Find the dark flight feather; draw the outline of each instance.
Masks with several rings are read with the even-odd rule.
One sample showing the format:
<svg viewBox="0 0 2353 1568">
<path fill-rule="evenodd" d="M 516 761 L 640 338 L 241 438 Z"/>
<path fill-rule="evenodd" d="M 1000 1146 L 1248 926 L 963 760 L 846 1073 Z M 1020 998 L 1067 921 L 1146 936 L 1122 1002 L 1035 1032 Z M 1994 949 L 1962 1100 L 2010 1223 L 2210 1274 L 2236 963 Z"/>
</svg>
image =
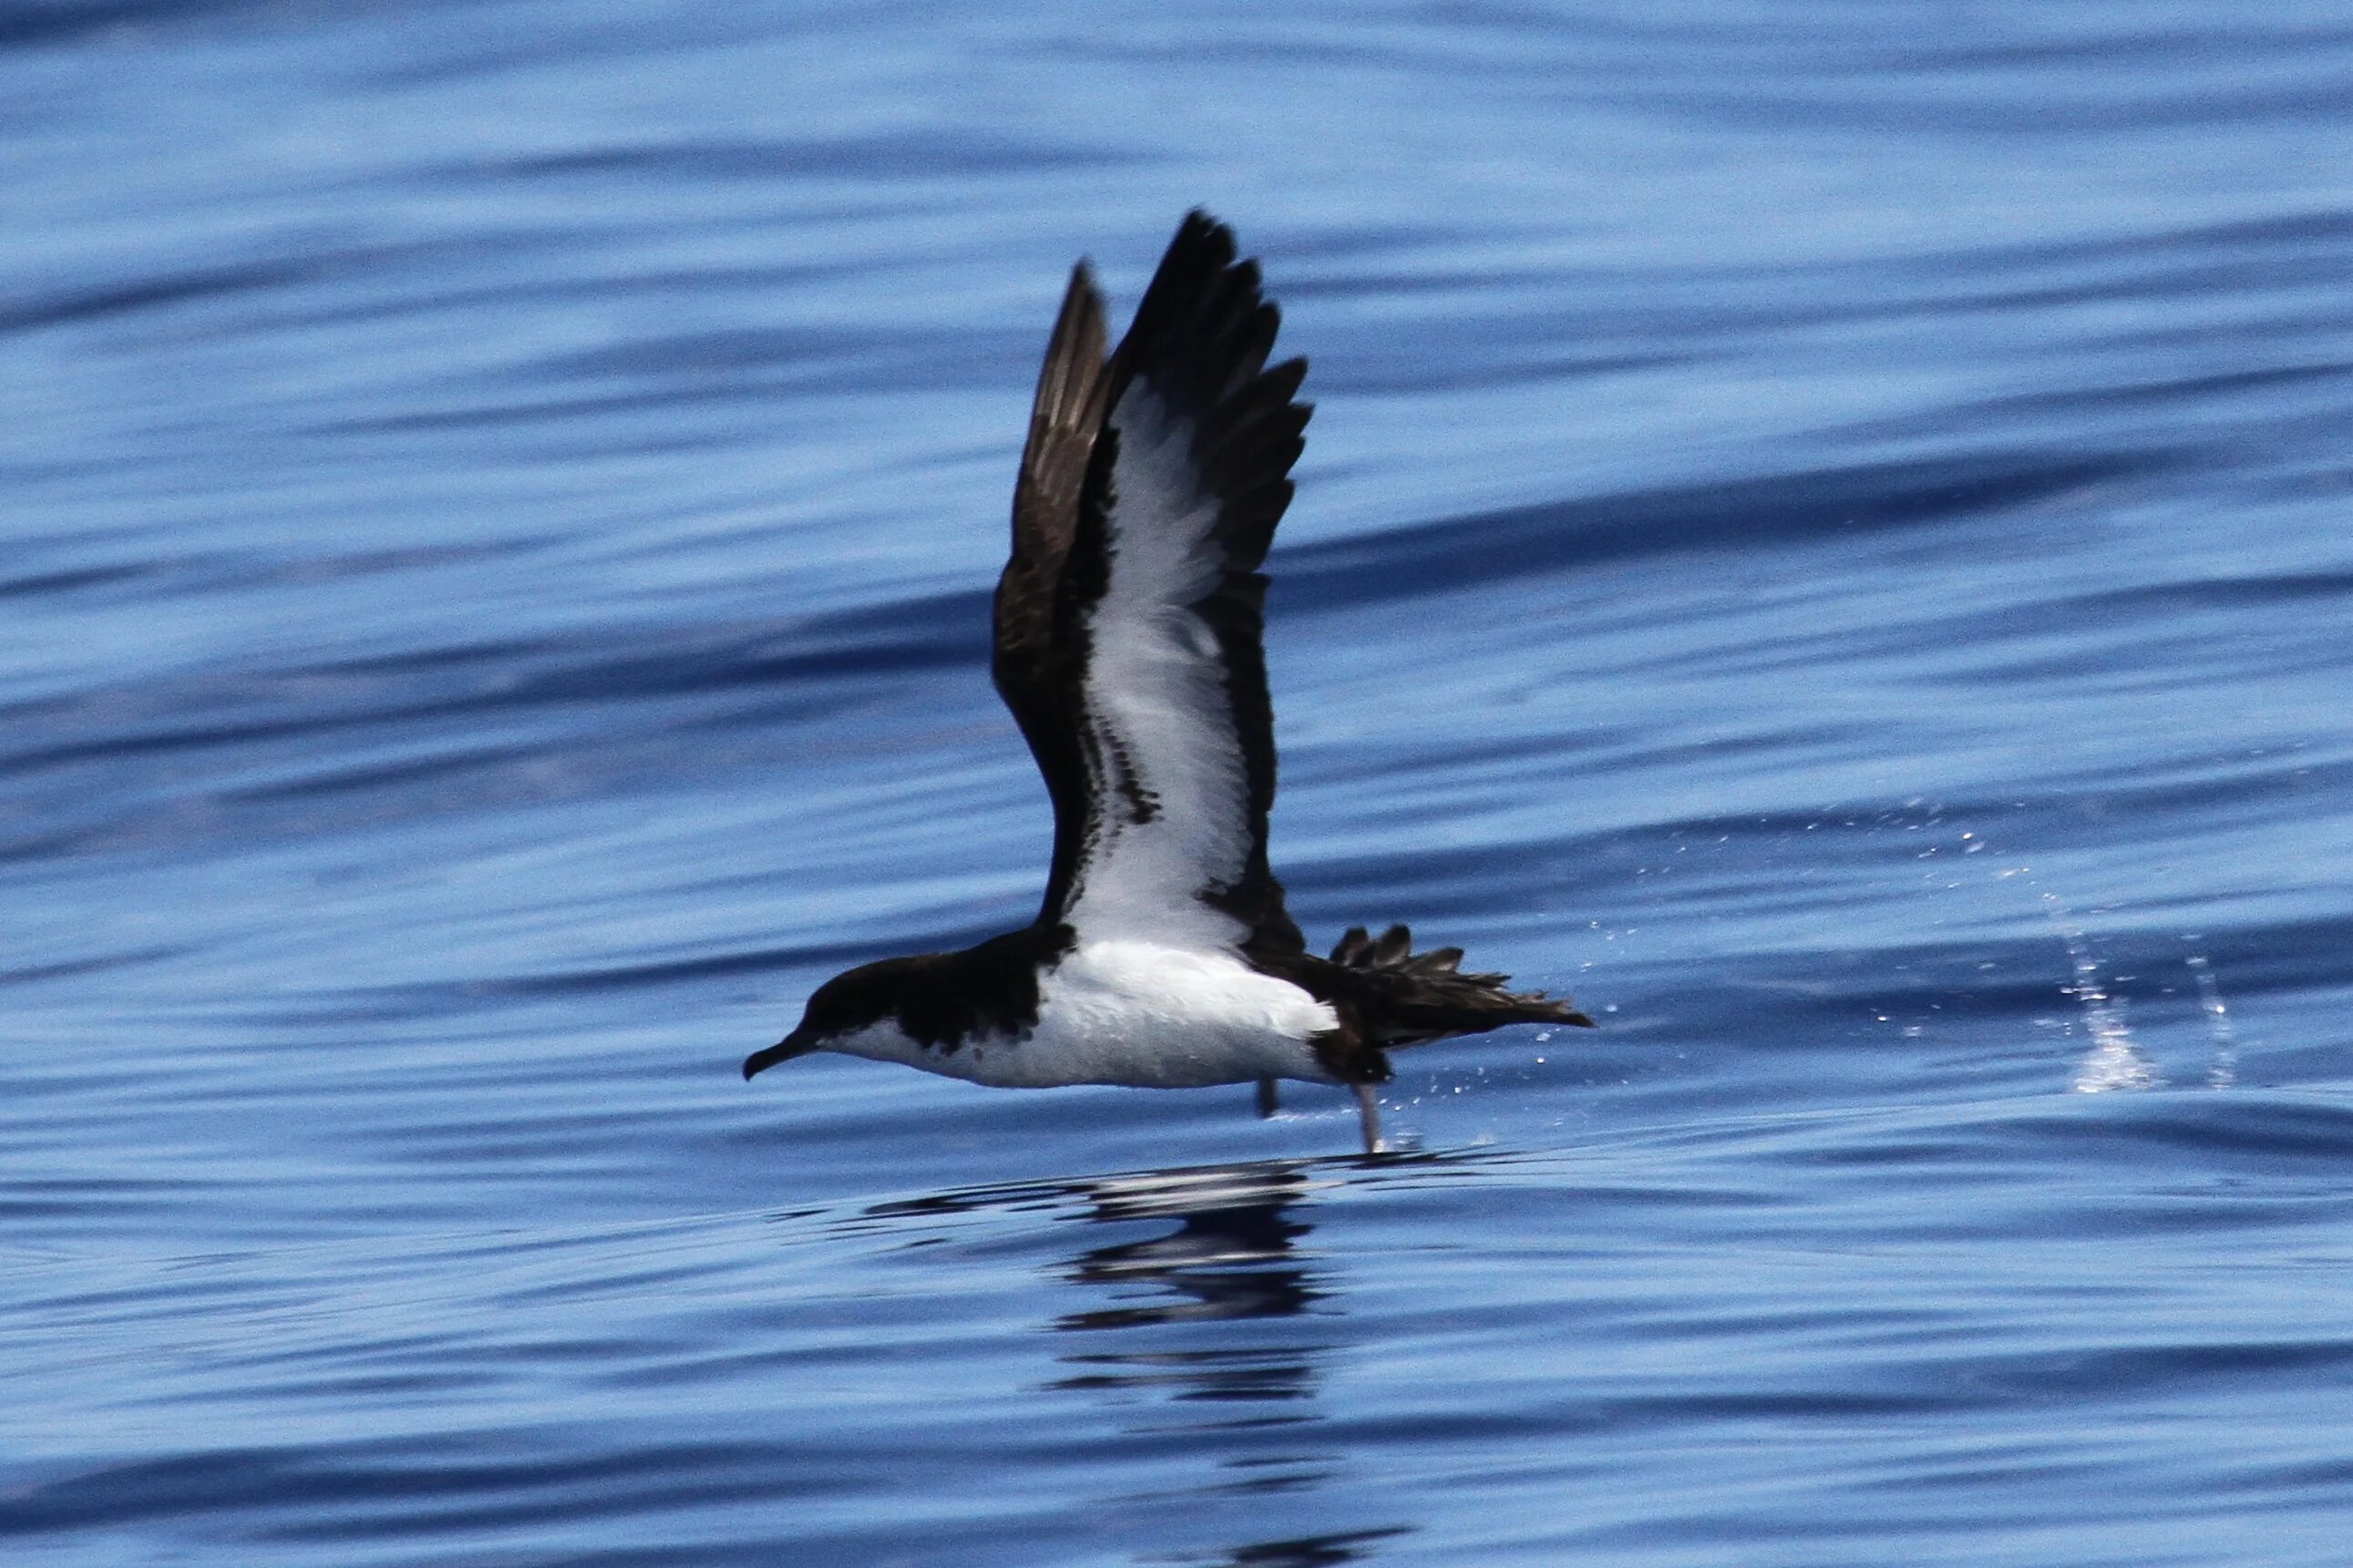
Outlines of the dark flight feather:
<svg viewBox="0 0 2353 1568">
<path fill-rule="evenodd" d="M 1053 625 L 1060 582 L 1077 526 L 1081 495 L 1105 412 L 1107 333 L 1103 305 L 1086 262 L 1073 269 L 1040 372 L 1014 499 L 1011 552 L 995 595 L 992 679 L 1029 746 L 1047 786 L 1057 823 L 1054 854 L 1040 922 L 1057 921 L 1064 894 L 1074 875 L 1078 836 L 1060 826 L 1085 818 L 1085 772 L 1079 746 L 1079 720 L 1068 677 L 1055 667 Z"/>
</svg>

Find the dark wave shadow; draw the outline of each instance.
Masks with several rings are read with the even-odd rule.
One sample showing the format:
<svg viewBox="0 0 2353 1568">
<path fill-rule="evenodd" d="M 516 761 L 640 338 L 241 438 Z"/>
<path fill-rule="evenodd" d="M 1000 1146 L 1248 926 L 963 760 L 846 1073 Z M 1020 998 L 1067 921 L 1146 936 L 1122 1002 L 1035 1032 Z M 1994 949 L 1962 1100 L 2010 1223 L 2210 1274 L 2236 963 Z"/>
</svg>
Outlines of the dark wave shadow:
<svg viewBox="0 0 2353 1568">
<path fill-rule="evenodd" d="M 1921 529 L 2042 502 L 2083 489 L 2141 476 L 2158 461 L 2117 453 L 2047 454 L 2021 451 L 1934 461 L 1851 466 L 1706 485 L 1561 500 L 1471 514 L 1351 538 L 1316 542 L 1280 552 L 1273 567 L 1291 604 L 1326 609 L 1377 603 L 1587 569 L 1606 562 L 1687 552 L 1780 549 L 1810 541 Z"/>
</svg>

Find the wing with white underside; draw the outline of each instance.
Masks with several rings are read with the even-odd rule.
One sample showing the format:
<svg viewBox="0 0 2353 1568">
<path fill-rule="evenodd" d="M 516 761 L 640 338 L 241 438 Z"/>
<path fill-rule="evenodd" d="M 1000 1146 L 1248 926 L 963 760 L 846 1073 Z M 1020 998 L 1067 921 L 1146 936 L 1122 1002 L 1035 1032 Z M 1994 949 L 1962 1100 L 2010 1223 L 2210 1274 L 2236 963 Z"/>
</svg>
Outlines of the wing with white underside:
<svg viewBox="0 0 2353 1568">
<path fill-rule="evenodd" d="M 1090 458 L 1073 538 L 1058 584 L 1051 641 L 1069 697 L 1083 787 L 1069 811 L 1058 800 L 1056 878 L 1048 908 L 1086 939 L 1120 936 L 1297 952 L 1301 942 L 1267 862 L 1267 815 L 1275 789 L 1275 756 L 1261 641 L 1264 578 L 1257 572 L 1293 491 L 1288 471 L 1301 451 L 1308 408 L 1293 400 L 1305 370 L 1303 360 L 1266 366 L 1280 317 L 1261 297 L 1255 264 L 1237 261 L 1230 233 L 1198 212 L 1181 226 L 1108 368 L 1104 417 Z"/>
</svg>

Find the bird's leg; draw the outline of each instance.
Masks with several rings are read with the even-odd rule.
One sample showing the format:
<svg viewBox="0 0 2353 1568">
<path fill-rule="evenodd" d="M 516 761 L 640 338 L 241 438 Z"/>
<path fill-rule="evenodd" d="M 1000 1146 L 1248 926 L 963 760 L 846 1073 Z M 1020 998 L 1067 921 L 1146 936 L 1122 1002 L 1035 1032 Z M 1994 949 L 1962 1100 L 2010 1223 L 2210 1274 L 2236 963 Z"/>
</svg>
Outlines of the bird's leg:
<svg viewBox="0 0 2353 1568">
<path fill-rule="evenodd" d="M 1370 1155 L 1383 1153 L 1385 1150 L 1380 1132 L 1377 1086 L 1359 1083 L 1353 1086 L 1359 1110 L 1366 1154 Z"/>
<path fill-rule="evenodd" d="M 1272 1118 L 1280 1110 L 1278 1080 L 1271 1076 L 1257 1079 L 1255 1105 L 1258 1116 L 1262 1119 Z"/>
</svg>

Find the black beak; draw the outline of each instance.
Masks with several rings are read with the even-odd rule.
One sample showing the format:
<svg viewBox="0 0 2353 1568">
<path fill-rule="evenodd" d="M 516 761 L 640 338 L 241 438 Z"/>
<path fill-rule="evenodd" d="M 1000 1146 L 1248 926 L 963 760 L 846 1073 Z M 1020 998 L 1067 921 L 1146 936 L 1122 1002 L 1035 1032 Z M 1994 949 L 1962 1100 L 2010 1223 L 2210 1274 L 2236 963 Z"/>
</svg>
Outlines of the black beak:
<svg viewBox="0 0 2353 1568">
<path fill-rule="evenodd" d="M 814 1041 L 806 1037 L 801 1030 L 797 1030 L 777 1044 L 751 1054 L 743 1064 L 743 1076 L 747 1081 L 760 1072 L 781 1062 L 807 1054 L 817 1048 Z"/>
</svg>

